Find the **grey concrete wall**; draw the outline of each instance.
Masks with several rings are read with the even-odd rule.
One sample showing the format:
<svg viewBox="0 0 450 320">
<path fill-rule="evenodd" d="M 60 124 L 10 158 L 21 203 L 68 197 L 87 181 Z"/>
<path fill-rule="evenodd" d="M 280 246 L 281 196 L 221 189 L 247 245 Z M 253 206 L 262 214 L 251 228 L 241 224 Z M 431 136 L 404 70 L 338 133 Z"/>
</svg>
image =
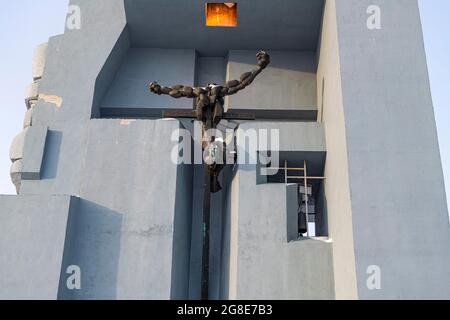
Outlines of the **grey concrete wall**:
<svg viewBox="0 0 450 320">
<path fill-rule="evenodd" d="M 122 65 L 125 61 L 131 46 L 129 32 L 129 28 L 125 27 L 119 37 L 98 75 L 95 82 L 94 94 L 91 114 L 93 119 L 102 117 L 102 111 L 101 109 L 103 101 L 109 97 L 105 96 L 109 93 L 110 87 L 113 85 Z M 111 94 L 117 94 L 115 91 Z"/>
<path fill-rule="evenodd" d="M 352 222 L 352 214 L 348 168 L 345 122 L 342 96 L 339 49 L 336 20 L 335 1 L 330 0 L 326 2 L 323 21 L 319 62 L 317 74 L 319 110 L 319 121 L 324 126 L 327 154 L 327 160 L 324 174 L 326 178 L 323 185 L 324 190 L 322 198 L 326 204 L 328 221 L 328 233 L 333 242 L 333 261 L 336 299 L 357 299 L 357 291 Z"/>
<path fill-rule="evenodd" d="M 25 140 L 24 147 L 23 160 L 22 175 L 22 179 L 27 180 L 36 180 L 40 179 L 42 165 L 48 130 L 48 127 L 31 126 L 28 130 Z"/>
<path fill-rule="evenodd" d="M 236 231 L 237 223 L 237 206 L 239 202 L 239 174 L 233 170 L 227 180 L 226 196 L 224 198 L 223 207 L 221 257 L 220 289 L 219 294 L 220 299 L 236 299 L 237 281 L 236 273 L 237 257 L 237 235 Z"/>
<path fill-rule="evenodd" d="M 261 130 L 266 130 L 268 135 L 269 141 L 267 145 L 259 145 L 257 150 L 264 151 L 270 150 L 271 143 L 270 138 L 271 130 L 278 130 L 279 140 L 279 151 L 326 151 L 326 146 L 324 126 L 322 123 L 312 122 L 294 122 L 258 121 L 253 121 L 251 122 L 246 122 L 239 125 L 239 128 L 243 134 L 248 133 L 248 130 L 256 130 L 257 134 Z M 277 138 L 275 135 L 273 139 Z"/>
<path fill-rule="evenodd" d="M 176 143 L 170 141 L 172 132 L 180 127 L 179 121 L 150 121 L 92 120 L 89 125 L 88 135 L 89 137 L 85 155 L 86 159 L 82 173 L 81 200 L 78 212 L 71 222 L 63 267 L 73 264 L 79 265 L 83 272 L 82 291 L 62 291 L 60 295 L 62 299 L 151 299 L 187 298 L 188 294 L 190 239 L 191 227 L 192 171 L 189 166 L 179 166 L 171 162 L 171 152 Z"/>
<path fill-rule="evenodd" d="M 0 196 L 0 299 L 57 299 L 63 256 L 64 245 L 69 214 L 71 207 L 76 204 L 77 199 L 66 196 L 48 196 L 37 195 L 33 196 Z"/>
<path fill-rule="evenodd" d="M 366 9 L 372 2 L 364 0 L 328 0 L 325 9 L 318 70 L 315 53 L 271 51 L 272 64 L 245 92 L 232 97 L 227 103 L 233 109 L 319 110 L 319 123 L 244 123 L 241 128 L 280 128 L 281 151 L 328 152 L 323 197 L 326 201 L 331 243 L 309 240 L 288 243 L 288 212 L 292 209 L 284 185 L 256 185 L 256 166 L 241 166 L 227 177 L 230 186 L 214 198 L 214 206 L 224 204 L 213 220 L 213 247 L 218 250 L 211 255 L 211 297 L 236 298 L 448 298 L 450 278 L 450 236 L 441 167 L 416 0 L 376 1 L 382 10 L 382 30 L 366 29 Z M 39 135 L 36 157 L 32 158 L 33 180 L 21 181 L 20 198 L 0 197 L 0 215 L 6 222 L 1 224 L 1 245 L 12 243 L 2 254 L 2 281 L 12 281 L 4 275 L 11 273 L 15 282 L 5 282 L 5 298 L 37 296 L 52 299 L 96 299 L 100 298 L 137 299 L 198 297 L 199 255 L 199 207 L 191 201 L 198 195 L 198 175 L 191 166 L 178 166 L 170 161 L 172 131 L 181 127 L 177 121 L 90 120 L 102 116 L 100 107 L 129 111 L 170 107 L 191 108 L 192 101 L 157 97 L 147 92 L 148 81 L 157 80 L 166 85 L 221 81 L 222 58 L 197 58 L 191 40 L 172 22 L 165 35 L 175 35 L 168 40 L 156 31 L 148 38 L 157 43 L 163 38 L 168 48 L 183 36 L 189 49 L 137 49 L 148 41 L 143 39 L 164 16 L 149 20 L 138 7 L 152 8 L 148 2 L 115 0 L 72 0 L 71 4 L 81 6 L 82 26 L 50 39 L 42 63 L 34 67 L 34 82 L 27 95 L 33 102 L 24 124 L 25 128 L 48 128 L 47 136 Z M 260 30 L 260 12 L 267 12 L 269 1 L 261 2 L 259 13 L 241 24 L 241 36 L 221 37 L 225 31 L 216 29 L 201 33 L 203 54 L 225 55 L 223 44 L 248 51 L 230 51 L 227 78 L 235 78 L 254 67 L 256 50 L 272 40 L 274 49 L 301 50 L 315 48 L 318 14 L 322 1 L 295 1 L 277 9 L 291 10 L 287 15 L 272 15 L 271 21 L 278 22 L 267 38 Z M 82 270 L 82 290 L 68 292 L 64 286 L 66 266 L 78 264 Z M 379 265 L 382 272 L 382 290 L 368 291 L 365 285 L 368 265 Z M 25 158 L 23 148 L 12 152 L 14 181 L 21 179 Z M 23 283 L 23 274 L 33 272 L 29 257 L 48 269 L 31 282 Z M 288 21 L 308 25 L 306 35 L 293 28 L 281 34 Z M 243 0 L 239 4 L 247 13 L 257 3 Z M 54 193 L 81 197 L 74 208 L 69 196 L 57 197 Z M 171 5 L 154 8 L 153 15 L 175 7 Z M 49 251 L 37 257 L 37 244 Z M 281 40 L 296 38 L 299 42 L 282 45 Z M 315 13 L 310 16 L 304 15 L 311 7 Z M 31 243 L 26 247 L 18 247 L 18 243 Z"/>
<path fill-rule="evenodd" d="M 20 191 L 25 196 L 38 195 L 48 197 L 54 194 L 67 194 L 80 197 L 76 207 L 70 210 L 62 265 L 55 273 L 55 277 L 61 276 L 58 289 L 53 290 L 53 298 L 70 299 L 116 298 L 120 299 L 187 298 L 189 272 L 194 264 L 190 265 L 192 189 L 192 167 L 174 165 L 169 158 L 171 152 L 170 135 L 180 124 L 176 121 L 91 120 L 102 116 L 101 107 L 109 106 L 133 109 L 145 107 L 192 107 L 191 101 L 167 99 L 165 104 L 146 100 L 162 98 L 147 93 L 147 83 L 154 79 L 168 85 L 194 83 L 213 76 L 220 80 L 224 75 L 221 58 L 214 58 L 214 70 L 209 69 L 210 58 L 200 59 L 199 74 L 195 72 L 196 50 L 131 49 L 136 32 L 131 21 L 127 25 L 124 0 L 72 0 L 70 4 L 81 6 L 81 29 L 66 29 L 64 35 L 52 37 L 45 50 L 45 63 L 35 67 L 34 79 L 40 81 L 32 86 L 28 96 L 33 99 L 33 112 L 27 115 L 26 127 L 48 128 L 46 139 L 40 139 L 39 150 L 43 155 L 40 175 L 34 180 L 25 180 Z M 82 272 L 82 290 L 68 291 L 64 285 L 68 265 L 79 265 Z M 223 256 L 219 249 L 211 256 L 213 297 L 219 296 L 221 260 Z M 222 227 L 222 216 L 220 211 L 212 227 L 219 231 Z M 221 246 L 222 235 L 217 231 L 212 242 L 216 248 Z M 314 47 L 315 37 L 308 34 L 301 37 Z M 23 166 L 22 158 L 15 168 L 18 174 Z M 217 197 L 217 205 L 224 201 L 225 197 Z M 301 11 L 304 6 L 293 6 Z M 317 22 L 311 21 L 317 31 Z M 253 27 L 248 30 L 253 33 L 257 28 Z"/>
<path fill-rule="evenodd" d="M 292 216 L 292 199 L 288 199 L 286 186 L 282 184 L 257 184 L 257 165 L 240 165 L 232 177 L 226 205 L 223 226 L 221 297 L 232 299 L 334 299 L 334 291 L 332 248 L 331 243 L 314 240 L 288 242 L 289 230 L 294 229 L 287 224 Z M 242 129 L 278 128 L 280 132 L 280 150 L 297 151 L 324 151 L 325 143 L 322 124 L 313 123 L 266 123 L 256 122 L 243 124 Z M 298 135 L 298 139 L 291 138 Z M 257 157 L 254 153 L 251 158 Z"/>
<path fill-rule="evenodd" d="M 227 63 L 225 58 L 221 57 L 197 57 L 197 86 L 206 86 L 211 83 L 216 83 L 222 86 L 226 81 L 226 69 Z"/>
<path fill-rule="evenodd" d="M 324 0 L 283 1 L 282 5 L 272 0 L 235 0 L 238 4 L 238 26 L 234 28 L 205 28 L 204 2 L 195 0 L 174 0 L 166 1 L 161 5 L 155 1 L 143 0 L 125 0 L 125 7 L 131 33 L 132 47 L 183 48 L 197 49 L 204 56 L 225 56 L 230 49 L 257 50 L 264 48 L 274 50 L 315 51 L 317 46 L 317 39 L 320 33 L 320 22 Z M 271 26 L 263 30 L 263 26 Z"/>
<path fill-rule="evenodd" d="M 99 104 L 113 80 L 129 46 L 123 1 L 74 1 L 70 4 L 80 5 L 82 14 L 82 26 L 80 30 L 66 30 L 64 35 L 51 38 L 48 45 L 46 62 L 43 76 L 39 86 L 39 97 L 33 117 L 33 126 L 49 127 L 40 180 L 26 181 L 20 190 L 24 195 L 37 194 L 44 196 L 65 193 L 83 197 L 70 220 L 64 253 L 63 271 L 70 264 L 80 265 L 82 272 L 82 291 L 68 291 L 61 281 L 58 297 L 62 299 L 133 298 L 186 298 L 188 287 L 191 205 L 191 168 L 174 165 L 170 160 L 170 140 L 172 131 L 180 126 L 177 121 L 97 121 L 89 119 L 99 115 Z M 188 68 L 194 68 L 194 64 L 188 64 Z"/>
<path fill-rule="evenodd" d="M 43 126 L 49 129 L 40 180 L 23 182 L 21 189 L 21 194 L 61 194 L 80 195 L 82 165 L 84 162 L 87 134 L 86 126 L 92 115 L 95 98 L 96 83 L 99 75 L 124 31 L 126 26 L 125 12 L 122 0 L 100 0 L 96 1 L 82 0 L 72 0 L 71 4 L 80 6 L 82 14 L 82 22 L 81 29 L 66 29 L 64 35 L 53 37 L 49 40 L 44 71 L 39 88 L 39 100 L 36 105 L 33 114 L 33 126 Z"/>
<path fill-rule="evenodd" d="M 367 0 L 336 0 L 343 106 L 344 110 L 352 211 L 353 215 L 353 230 L 359 299 L 450 299 L 450 230 L 433 108 L 430 92 L 418 5 L 416 0 L 380 0 L 375 2 L 381 9 L 381 30 L 370 30 L 366 27 L 367 9 L 374 2 Z M 369 290 L 366 285 L 367 269 L 371 264 L 381 267 L 381 290 Z"/>
<path fill-rule="evenodd" d="M 271 63 L 245 91 L 226 98 L 226 108 L 233 109 L 268 109 L 291 110 L 317 110 L 316 95 L 316 57 L 314 53 L 290 51 L 283 52 L 281 51 L 270 51 L 271 59 Z M 239 79 L 240 75 L 255 68 L 256 62 L 256 54 L 257 50 L 247 51 L 231 50 L 228 57 L 227 74 L 227 80 Z"/>
<path fill-rule="evenodd" d="M 102 102 L 102 108 L 155 108 L 159 109 L 166 108 L 193 108 L 193 100 L 184 98 L 176 99 L 166 95 L 157 96 L 159 95 L 150 94 L 148 86 L 151 81 L 157 81 L 162 85 L 168 86 L 181 85 L 189 85 L 191 86 L 195 84 L 196 63 L 196 55 L 195 50 L 171 49 L 131 48 L 125 58 L 114 80 L 111 84 Z"/>
<path fill-rule="evenodd" d="M 237 210 L 232 210 L 234 224 L 229 225 L 231 236 L 234 240 L 230 239 L 231 259 L 228 272 L 233 278 L 223 279 L 229 282 L 224 284 L 224 292 L 229 294 L 222 298 L 241 299 L 334 299 L 334 289 L 332 253 L 332 244 L 315 240 L 307 240 L 288 242 L 287 222 L 288 212 L 286 187 L 282 184 L 276 184 L 256 185 L 255 166 L 240 167 L 238 174 L 238 191 L 241 196 L 237 199 L 232 197 L 230 205 Z"/>
<path fill-rule="evenodd" d="M 12 181 L 16 187 L 17 192 L 19 194 L 22 180 L 39 180 L 41 175 L 41 171 L 48 129 L 47 127 L 37 126 L 31 126 L 26 128 L 19 134 L 15 137 L 10 148 L 10 160 L 13 162 L 10 170 Z"/>
</svg>

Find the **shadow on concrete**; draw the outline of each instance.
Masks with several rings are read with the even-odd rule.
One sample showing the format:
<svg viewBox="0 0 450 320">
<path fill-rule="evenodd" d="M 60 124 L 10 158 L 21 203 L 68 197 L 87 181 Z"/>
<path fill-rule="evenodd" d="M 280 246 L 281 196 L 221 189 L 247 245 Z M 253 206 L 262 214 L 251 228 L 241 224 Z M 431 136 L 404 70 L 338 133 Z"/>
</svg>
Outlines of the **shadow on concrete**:
<svg viewBox="0 0 450 320">
<path fill-rule="evenodd" d="M 58 299 L 64 300 L 93 299 L 115 299 L 117 296 L 117 280 L 121 243 L 122 214 L 100 205 L 83 199 L 78 199 L 70 208 L 62 267 L 58 293 Z M 70 275 L 66 273 L 67 268 L 72 265 L 77 265 L 81 270 L 81 290 L 69 290 L 66 285 L 67 279 Z"/>
<path fill-rule="evenodd" d="M 172 256 L 171 285 L 171 299 L 178 300 L 184 300 L 188 299 L 189 293 L 190 254 L 191 250 L 192 209 L 193 187 L 193 165 L 178 165 L 177 172 L 177 186 L 175 202 L 174 222 Z"/>
<path fill-rule="evenodd" d="M 44 157 L 42 163 L 42 169 L 41 180 L 52 179 L 56 178 L 58 168 L 60 152 L 62 142 L 63 134 L 61 131 L 48 131 L 48 135 L 46 141 L 44 152 Z"/>
<path fill-rule="evenodd" d="M 315 62 L 315 53 L 311 52 L 311 53 L 300 52 L 290 51 L 275 51 L 269 50 L 268 52 L 271 57 L 271 61 L 269 67 L 273 69 L 278 69 L 302 72 L 310 73 L 315 74 L 316 72 L 317 66 Z M 253 65 L 256 65 L 256 54 L 258 50 L 253 50 L 255 55 L 250 54 L 236 55 L 228 57 L 228 62 L 232 63 L 249 64 L 249 72 Z"/>
</svg>

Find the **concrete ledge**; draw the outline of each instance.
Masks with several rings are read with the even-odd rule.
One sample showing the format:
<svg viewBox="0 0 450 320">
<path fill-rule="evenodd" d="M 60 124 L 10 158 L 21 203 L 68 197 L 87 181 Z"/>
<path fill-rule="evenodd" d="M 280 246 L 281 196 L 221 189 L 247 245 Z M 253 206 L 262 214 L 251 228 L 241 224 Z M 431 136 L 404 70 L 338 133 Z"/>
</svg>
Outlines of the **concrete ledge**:
<svg viewBox="0 0 450 320">
<path fill-rule="evenodd" d="M 23 158 L 23 154 L 25 139 L 26 135 L 28 131 L 28 127 L 20 133 L 14 138 L 10 148 L 9 156 L 10 156 L 11 161 L 15 161 Z"/>
</svg>

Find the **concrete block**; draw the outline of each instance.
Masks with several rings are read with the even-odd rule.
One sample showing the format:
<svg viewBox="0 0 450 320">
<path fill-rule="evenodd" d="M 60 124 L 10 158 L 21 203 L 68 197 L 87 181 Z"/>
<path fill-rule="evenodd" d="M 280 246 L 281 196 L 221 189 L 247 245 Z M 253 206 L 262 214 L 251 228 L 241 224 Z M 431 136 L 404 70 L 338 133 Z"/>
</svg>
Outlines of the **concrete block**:
<svg viewBox="0 0 450 320">
<path fill-rule="evenodd" d="M 31 126 L 33 127 L 28 127 L 15 137 L 10 149 L 10 159 L 14 162 L 11 171 L 11 177 L 16 188 L 21 180 L 36 180 L 40 179 L 40 173 L 43 159 L 48 128 L 40 126 Z M 19 165 L 18 160 L 21 160 Z"/>
<path fill-rule="evenodd" d="M 44 43 L 40 45 L 34 50 L 32 65 L 32 72 L 33 80 L 36 80 L 42 78 L 45 66 L 48 43 Z"/>
<path fill-rule="evenodd" d="M 28 131 L 28 127 L 20 133 L 14 138 L 10 148 L 10 153 L 9 153 L 11 161 L 15 161 L 23 158 L 23 154 L 25 138 Z"/>
<path fill-rule="evenodd" d="M 25 114 L 23 124 L 23 128 L 25 129 L 31 126 L 32 124 L 32 115 L 34 110 L 34 106 L 31 106 L 27 111 Z"/>
<path fill-rule="evenodd" d="M 39 91 L 39 86 L 40 82 L 38 81 L 34 81 L 33 83 L 29 85 L 26 89 L 25 96 L 25 100 L 27 108 L 28 109 L 30 109 L 34 101 L 35 103 L 38 99 Z"/>
<path fill-rule="evenodd" d="M 10 173 L 12 183 L 14 184 L 16 188 L 16 192 L 19 193 L 22 179 L 22 169 L 23 165 L 22 160 L 16 160 L 18 161 L 14 161 L 11 166 Z"/>
<path fill-rule="evenodd" d="M 38 98 L 39 84 L 41 82 L 37 81 L 35 81 L 29 85 L 26 89 L 25 98 L 28 99 L 36 99 Z"/>
<path fill-rule="evenodd" d="M 29 127 L 26 135 L 25 140 L 23 155 L 22 179 L 27 180 L 39 180 L 44 153 L 48 129 L 47 127 L 39 126 L 33 126 Z"/>
<path fill-rule="evenodd" d="M 233 225 L 229 223 L 225 227 L 225 239 L 235 239 L 224 243 L 225 249 L 223 272 L 230 276 L 221 282 L 224 292 L 221 298 L 238 299 L 274 299 L 334 299 L 334 288 L 332 250 L 332 244 L 308 239 L 295 241 L 297 225 L 296 205 L 295 200 L 297 192 L 296 185 L 270 184 L 254 186 L 254 171 L 247 165 L 243 169 L 239 169 L 233 180 L 237 185 L 237 195 L 232 195 L 227 205 L 232 208 L 230 221 L 235 221 Z"/>
<path fill-rule="evenodd" d="M 59 285 L 67 225 L 69 213 L 77 203 L 77 199 L 69 196 L 40 196 L 0 196 L 0 299 L 57 299 Z"/>
<path fill-rule="evenodd" d="M 79 210 L 69 231 L 70 244 L 65 253 L 64 268 L 72 264 L 78 264 L 87 280 L 81 290 L 72 291 L 62 287 L 60 294 L 61 299 L 152 299 L 187 298 L 189 271 L 189 255 L 191 223 L 191 205 L 192 174 L 190 166 L 178 166 L 170 160 L 171 149 L 177 144 L 170 141 L 172 132 L 180 128 L 180 122 L 172 120 L 144 120 L 128 121 L 102 119 L 89 121 L 89 137 L 83 151 L 86 155 L 80 190 L 81 197 Z M 70 170 L 74 163 L 67 163 L 60 170 Z M 49 150 L 53 131 L 49 135 Z M 59 159 L 59 167 L 63 165 Z M 132 268 L 123 266 L 137 266 Z"/>
</svg>

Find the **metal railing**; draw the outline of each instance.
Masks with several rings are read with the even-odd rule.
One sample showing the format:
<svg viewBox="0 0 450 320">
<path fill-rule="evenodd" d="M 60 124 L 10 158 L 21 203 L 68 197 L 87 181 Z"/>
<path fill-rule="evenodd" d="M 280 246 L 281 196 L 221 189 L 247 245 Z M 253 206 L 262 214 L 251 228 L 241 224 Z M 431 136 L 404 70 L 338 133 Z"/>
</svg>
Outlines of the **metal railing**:
<svg viewBox="0 0 450 320">
<path fill-rule="evenodd" d="M 307 232 L 306 233 L 308 237 L 310 235 L 309 228 L 309 208 L 308 181 L 313 180 L 325 180 L 325 177 L 315 176 L 308 176 L 307 167 L 307 161 L 305 160 L 302 168 L 294 167 L 290 168 L 285 160 L 284 167 L 276 168 L 270 168 L 273 169 L 280 170 L 284 170 L 285 176 L 285 184 L 287 185 L 289 180 L 301 180 L 296 184 L 300 184 L 302 181 L 305 188 L 305 198 L 306 228 Z M 298 172 L 302 172 L 303 174 L 302 176 L 296 175 L 289 176 L 289 172 L 293 172 L 291 171 Z"/>
</svg>

